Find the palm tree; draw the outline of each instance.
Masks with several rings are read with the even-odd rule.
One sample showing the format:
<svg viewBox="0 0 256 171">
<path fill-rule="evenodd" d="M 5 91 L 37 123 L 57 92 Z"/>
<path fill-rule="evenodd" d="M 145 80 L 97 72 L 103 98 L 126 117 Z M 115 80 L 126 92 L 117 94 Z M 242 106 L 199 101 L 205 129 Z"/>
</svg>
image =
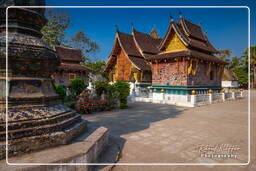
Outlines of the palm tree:
<svg viewBox="0 0 256 171">
<path fill-rule="evenodd" d="M 250 65 L 251 71 L 252 85 L 253 88 L 256 88 L 256 45 L 254 45 L 250 47 Z M 243 56 L 245 59 L 245 65 L 248 66 L 249 52 L 247 47 L 244 52 Z"/>
<path fill-rule="evenodd" d="M 223 60 L 227 62 L 231 61 L 230 60 L 230 57 L 232 53 L 232 50 L 228 49 L 222 49 L 224 50 L 219 50 L 219 52 L 218 57 Z"/>
</svg>

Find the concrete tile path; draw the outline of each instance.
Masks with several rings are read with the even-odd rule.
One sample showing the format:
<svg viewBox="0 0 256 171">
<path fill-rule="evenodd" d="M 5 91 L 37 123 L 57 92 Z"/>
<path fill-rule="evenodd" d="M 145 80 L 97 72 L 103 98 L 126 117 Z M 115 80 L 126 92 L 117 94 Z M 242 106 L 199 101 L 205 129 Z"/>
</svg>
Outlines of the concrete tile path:
<svg viewBox="0 0 256 171">
<path fill-rule="evenodd" d="M 247 156 L 248 152 L 248 100 L 247 98 L 234 101 L 230 101 L 194 108 L 188 108 L 157 104 L 143 103 L 132 103 L 128 109 L 105 112 L 89 115 L 84 115 L 83 118 L 89 121 L 89 127 L 105 126 L 110 129 L 110 134 L 114 137 L 115 141 L 122 149 L 122 155 L 117 163 L 218 163 L 245 163 L 249 160 Z M 253 171 L 256 167 L 255 157 L 252 157 L 250 165 L 244 166 L 154 166 L 116 166 L 111 170 L 118 171 L 138 171 L 173 170 L 196 171 L 201 170 L 224 171 L 237 171 L 244 170 Z M 235 145 L 240 148 L 237 159 L 230 159 L 206 158 L 202 157 L 196 148 L 200 145 L 209 145 L 226 144 Z M 252 105 L 251 120 L 252 130 L 255 129 L 255 107 Z M 252 104 L 255 100 L 256 91 L 252 92 Z M 253 142 L 256 142 L 254 132 L 251 136 Z M 254 145 L 251 150 L 252 154 L 256 154 Z"/>
</svg>

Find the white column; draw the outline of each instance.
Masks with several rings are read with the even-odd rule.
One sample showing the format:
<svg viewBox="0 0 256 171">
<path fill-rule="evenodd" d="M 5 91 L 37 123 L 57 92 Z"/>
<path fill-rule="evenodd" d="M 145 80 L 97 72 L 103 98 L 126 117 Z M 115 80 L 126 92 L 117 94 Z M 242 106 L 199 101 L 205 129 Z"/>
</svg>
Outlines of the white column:
<svg viewBox="0 0 256 171">
<path fill-rule="evenodd" d="M 209 103 L 212 104 L 212 93 L 209 93 Z"/>
<path fill-rule="evenodd" d="M 232 91 L 232 99 L 235 99 L 235 93 L 236 92 Z"/>
<path fill-rule="evenodd" d="M 243 97 L 243 90 L 240 90 L 240 96 Z"/>
<path fill-rule="evenodd" d="M 222 96 L 222 100 L 224 103 L 225 99 L 225 93 L 223 91 Z"/>
<path fill-rule="evenodd" d="M 157 98 L 157 93 L 155 87 L 153 90 L 152 96 L 153 102 L 155 98 L 156 100 Z"/>
<path fill-rule="evenodd" d="M 162 88 L 161 92 L 161 96 L 162 100 L 165 100 L 164 90 Z"/>
<path fill-rule="evenodd" d="M 196 102 L 196 95 L 190 95 L 191 97 L 191 103 L 194 108 L 196 105 L 195 106 Z"/>
</svg>

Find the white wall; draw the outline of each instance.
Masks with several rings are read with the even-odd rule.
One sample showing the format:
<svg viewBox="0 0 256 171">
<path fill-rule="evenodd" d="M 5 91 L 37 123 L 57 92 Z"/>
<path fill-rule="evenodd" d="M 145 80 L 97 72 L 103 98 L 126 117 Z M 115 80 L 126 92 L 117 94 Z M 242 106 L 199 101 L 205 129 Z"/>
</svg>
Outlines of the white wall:
<svg viewBox="0 0 256 171">
<path fill-rule="evenodd" d="M 222 81 L 222 87 L 235 87 L 233 88 L 238 87 L 238 81 Z"/>
</svg>

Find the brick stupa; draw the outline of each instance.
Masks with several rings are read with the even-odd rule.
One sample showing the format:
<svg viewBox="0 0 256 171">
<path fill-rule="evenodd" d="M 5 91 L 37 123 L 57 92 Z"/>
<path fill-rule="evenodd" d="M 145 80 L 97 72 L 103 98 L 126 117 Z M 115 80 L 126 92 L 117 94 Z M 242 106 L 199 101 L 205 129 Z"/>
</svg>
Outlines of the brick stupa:
<svg viewBox="0 0 256 171">
<path fill-rule="evenodd" d="M 6 6 L 41 6 L 45 5 L 44 0 L 10 0 L 1 2 L 0 25 L 0 143 L 1 147 L 0 154 L 0 158 L 5 158 L 6 122 L 6 90 L 8 95 L 8 144 L 9 148 L 8 152 L 9 156 L 42 149 L 68 143 L 74 138 L 84 131 L 86 127 L 86 122 L 82 120 L 80 115 L 73 110 L 57 103 L 58 95 L 55 93 L 51 77 L 50 76 L 56 69 L 59 62 L 53 49 L 41 39 L 42 35 L 40 31 L 47 21 L 44 16 L 44 8 L 10 8 L 8 11 L 8 64 L 8 79 L 6 79 L 6 54 L 5 50 L 6 46 Z"/>
</svg>

